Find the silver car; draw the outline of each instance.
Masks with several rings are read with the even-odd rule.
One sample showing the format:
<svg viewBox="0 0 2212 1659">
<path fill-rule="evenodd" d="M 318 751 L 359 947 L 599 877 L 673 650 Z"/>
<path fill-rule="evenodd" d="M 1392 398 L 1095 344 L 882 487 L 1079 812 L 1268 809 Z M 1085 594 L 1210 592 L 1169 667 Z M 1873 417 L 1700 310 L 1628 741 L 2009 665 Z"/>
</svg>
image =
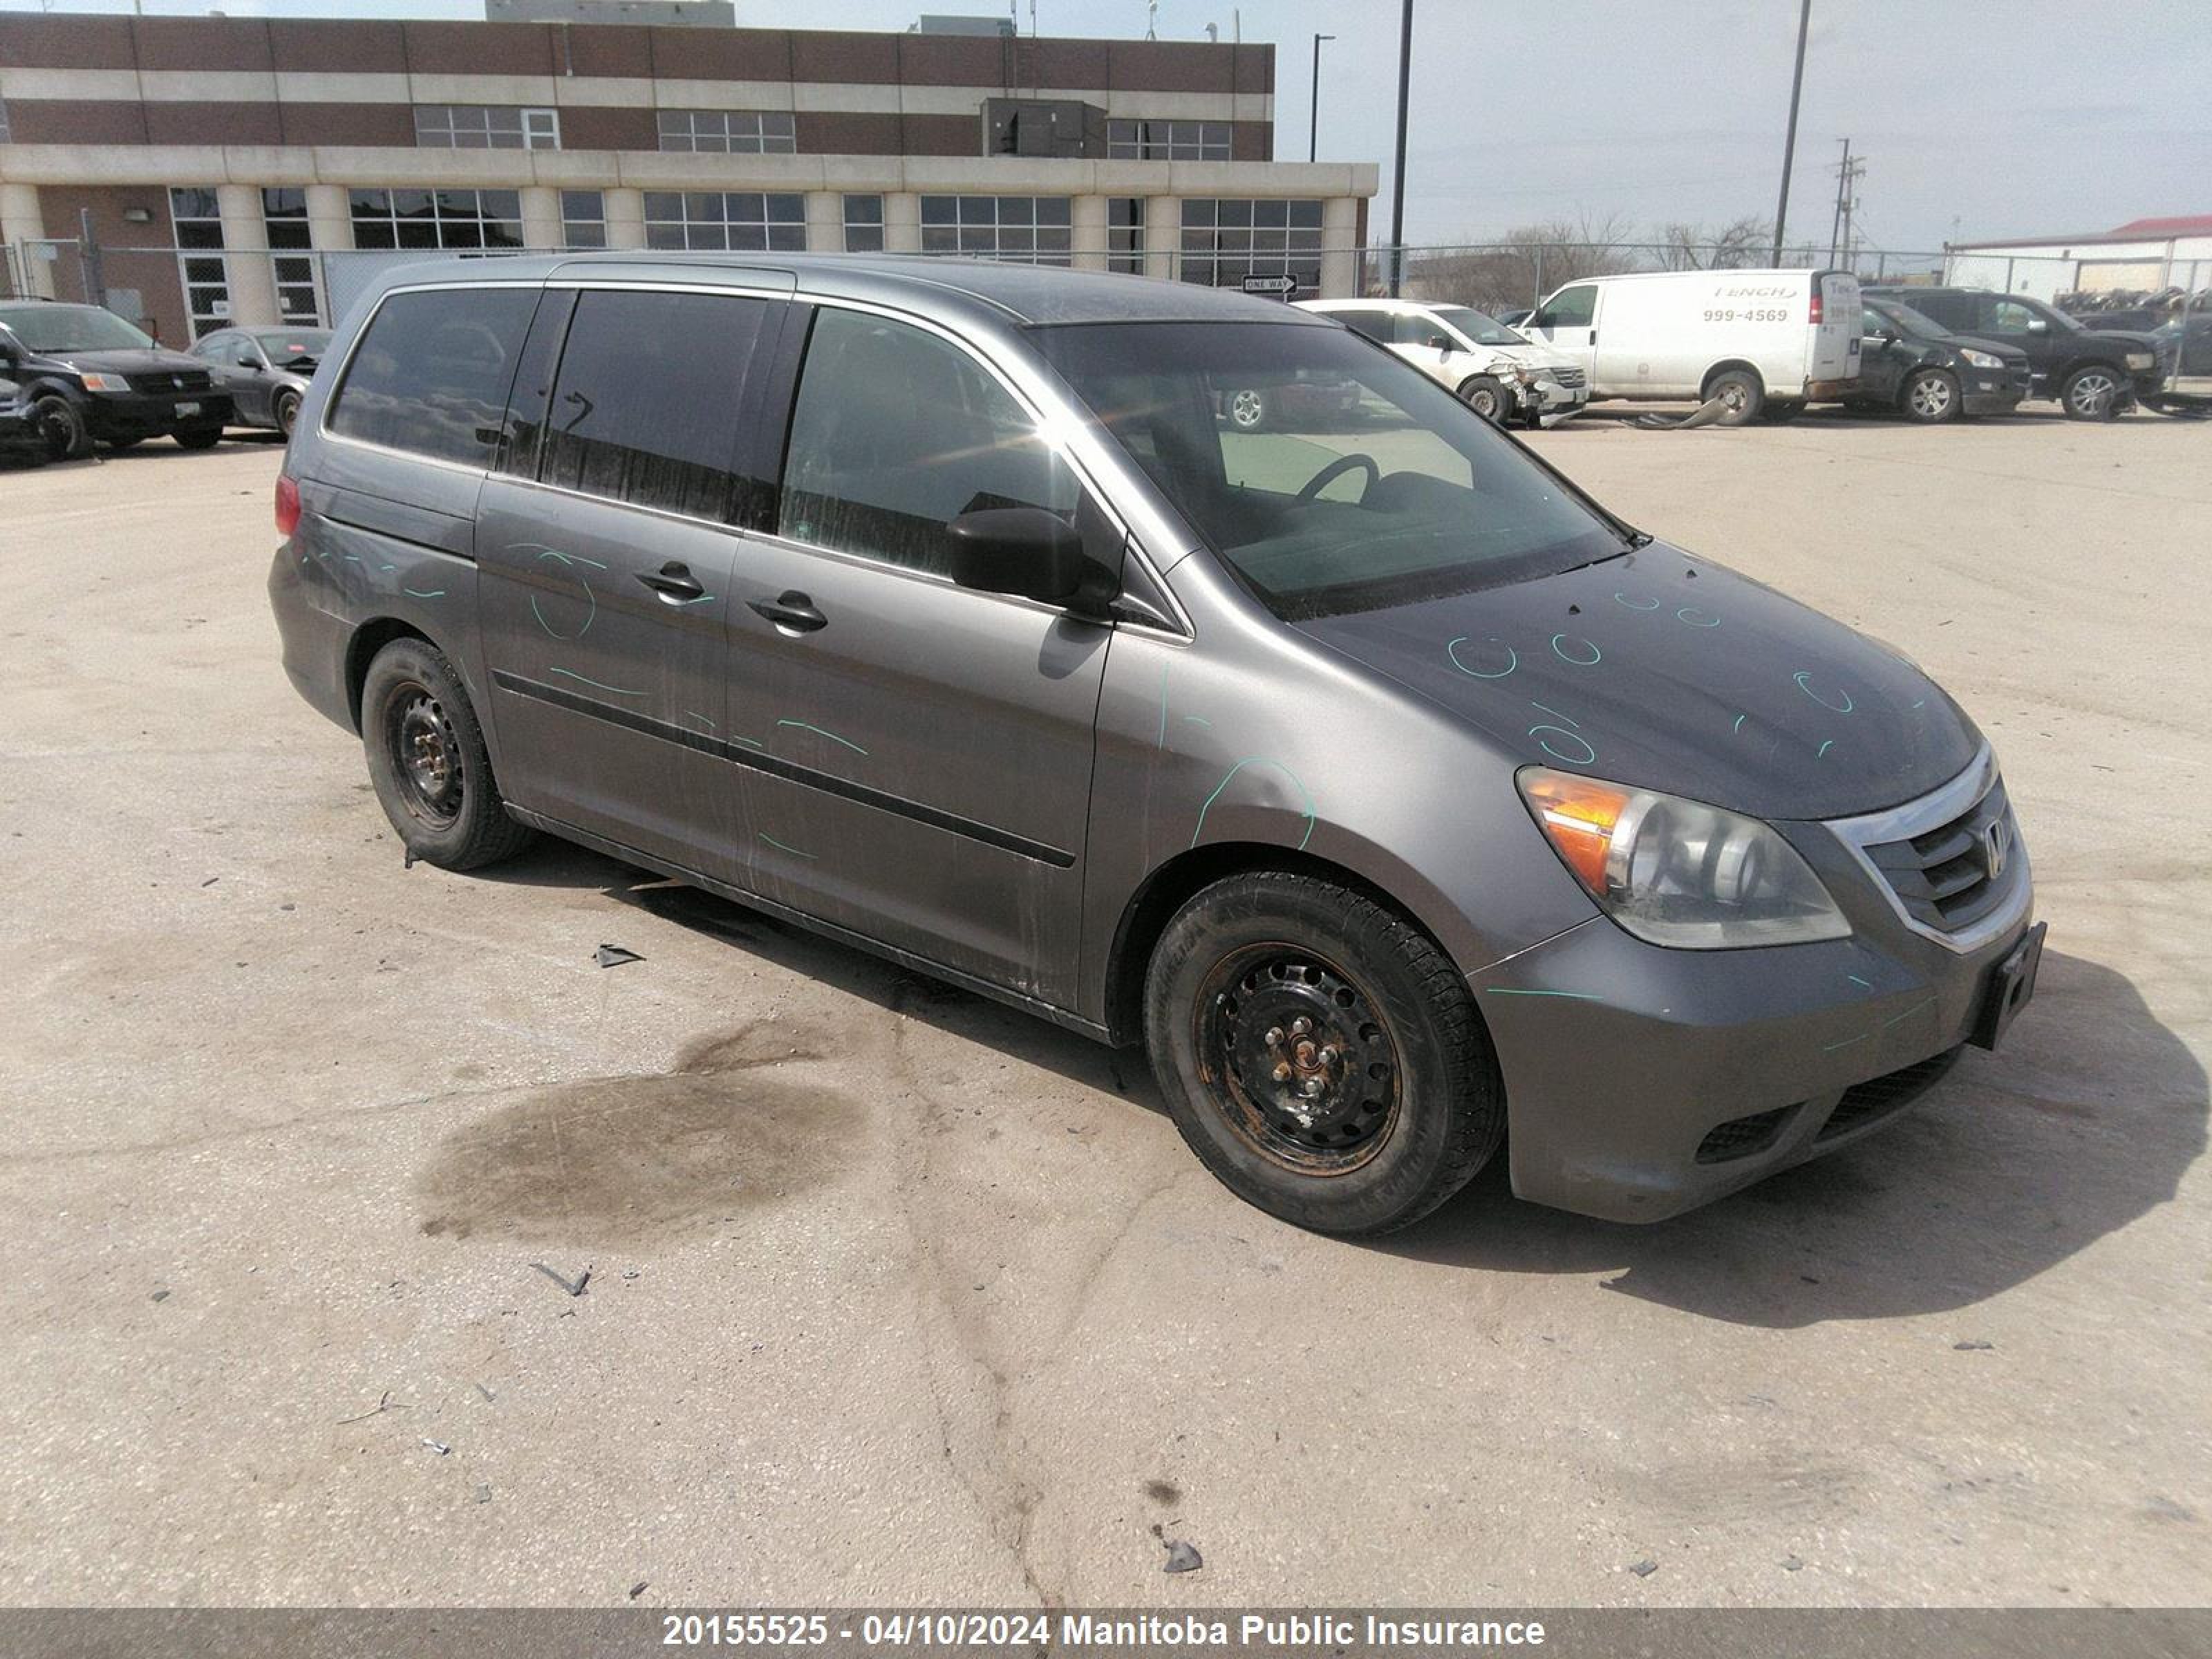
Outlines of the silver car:
<svg viewBox="0 0 2212 1659">
<path fill-rule="evenodd" d="M 410 855 L 460 871 L 511 858 L 542 831 L 666 873 L 1110 1043 L 1146 1045 L 1167 1109 L 1195 1152 L 1237 1194 L 1300 1225 L 1352 1235 L 1402 1226 L 1443 1202 L 1504 1145 L 1523 1198 L 1623 1220 L 1665 1217 L 1858 1137 L 1929 1088 L 1970 1042 L 1993 1046 L 2033 989 L 2041 944 L 2027 859 L 1991 750 L 1966 715 L 1910 661 L 1760 585 L 1632 528 L 1407 363 L 1327 319 L 1263 300 L 1132 277 L 930 258 L 627 253 L 413 267 L 370 297 L 307 392 L 276 497 L 282 544 L 269 581 L 288 672 L 307 701 L 360 738 L 377 795 Z M 1234 419 L 1240 390 L 1346 385 L 1352 410 L 1280 398 L 1259 430 Z"/>
<path fill-rule="evenodd" d="M 234 408 L 232 423 L 273 429 L 289 437 L 315 370 L 328 347 L 331 331 L 319 328 L 284 329 L 232 328 L 212 331 L 194 343 L 190 353 L 208 362 L 217 385 L 232 394 Z"/>
</svg>

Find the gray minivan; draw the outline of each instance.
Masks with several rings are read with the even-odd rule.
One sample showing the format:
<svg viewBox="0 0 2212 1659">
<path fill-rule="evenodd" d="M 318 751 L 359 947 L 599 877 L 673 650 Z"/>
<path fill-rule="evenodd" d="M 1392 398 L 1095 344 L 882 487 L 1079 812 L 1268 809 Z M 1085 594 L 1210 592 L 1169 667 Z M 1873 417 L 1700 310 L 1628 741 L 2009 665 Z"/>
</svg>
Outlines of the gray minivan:
<svg viewBox="0 0 2212 1659">
<path fill-rule="evenodd" d="M 1633 530 L 1407 363 L 1327 319 L 1260 299 L 1105 274 L 896 258 L 611 254 L 412 267 L 363 304 L 307 392 L 277 489 L 273 600 L 289 674 L 311 704 L 362 736 L 377 795 L 411 856 L 459 871 L 512 855 L 540 830 L 673 876 L 1114 1043 L 1146 1043 L 1172 1117 L 1199 1157 L 1243 1198 L 1300 1225 L 1350 1235 L 1409 1223 L 1463 1185 L 1504 1141 L 1521 1197 L 1620 1220 L 1672 1215 L 1856 1137 L 1925 1091 L 1971 1042 L 1992 1047 L 2033 988 L 2042 939 L 2025 854 L 1990 745 L 1913 663 L 1760 585 Z M 1242 430 L 1223 412 L 1225 390 L 1320 383 L 1356 387 L 1352 400 L 1285 400 L 1267 430 Z"/>
</svg>

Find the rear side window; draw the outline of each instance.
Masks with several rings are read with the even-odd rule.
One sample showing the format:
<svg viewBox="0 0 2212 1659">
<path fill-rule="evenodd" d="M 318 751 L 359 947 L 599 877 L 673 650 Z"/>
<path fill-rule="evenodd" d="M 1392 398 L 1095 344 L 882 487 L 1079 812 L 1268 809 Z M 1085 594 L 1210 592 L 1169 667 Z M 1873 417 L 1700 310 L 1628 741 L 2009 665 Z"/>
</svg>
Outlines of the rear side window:
<svg viewBox="0 0 2212 1659">
<path fill-rule="evenodd" d="M 422 291 L 391 295 L 380 306 L 352 360 L 325 423 L 337 434 L 443 460 L 489 467 L 502 417 L 518 350 L 538 296 L 536 289 L 518 287 Z"/>
<path fill-rule="evenodd" d="M 868 556 L 903 566 L 947 574 L 945 526 L 965 511 L 1036 505 L 1073 520 L 1080 487 L 1013 398 L 964 352 L 924 330 L 864 313 L 826 307 L 815 323 L 790 426 L 779 532 L 785 538 Z"/>
<path fill-rule="evenodd" d="M 1329 313 L 1337 320 L 1372 340 L 1387 343 L 1391 337 L 1392 319 L 1389 313 L 1373 310 L 1340 311 Z"/>
<path fill-rule="evenodd" d="M 737 498 L 739 408 L 744 380 L 769 313 L 769 301 L 732 295 L 609 290 L 584 292 L 578 299 L 546 418 L 544 483 L 628 503 L 720 522 L 730 520 Z"/>
</svg>

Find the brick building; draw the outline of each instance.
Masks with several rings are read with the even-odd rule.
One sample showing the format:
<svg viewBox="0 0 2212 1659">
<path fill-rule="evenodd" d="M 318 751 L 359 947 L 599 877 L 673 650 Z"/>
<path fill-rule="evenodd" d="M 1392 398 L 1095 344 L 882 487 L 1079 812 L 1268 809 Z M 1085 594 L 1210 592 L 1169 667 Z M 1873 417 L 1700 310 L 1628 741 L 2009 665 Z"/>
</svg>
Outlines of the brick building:
<svg viewBox="0 0 2212 1659">
<path fill-rule="evenodd" d="M 960 253 L 1234 284 L 1248 274 L 1296 273 L 1306 291 L 1352 291 L 1375 166 L 1273 161 L 1274 56 L 1272 46 L 596 23 L 167 18 L 0 12 L 0 230 L 15 287 L 72 299 L 92 289 L 172 342 L 228 322 L 333 321 L 337 256 L 368 250 L 635 246 Z"/>
</svg>

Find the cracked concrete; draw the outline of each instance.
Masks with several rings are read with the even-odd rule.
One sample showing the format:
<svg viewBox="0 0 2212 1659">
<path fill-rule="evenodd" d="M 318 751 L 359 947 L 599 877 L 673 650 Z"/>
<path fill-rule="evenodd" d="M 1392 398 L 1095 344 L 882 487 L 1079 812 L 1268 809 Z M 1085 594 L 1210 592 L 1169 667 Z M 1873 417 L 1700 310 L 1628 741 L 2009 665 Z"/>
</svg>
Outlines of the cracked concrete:
<svg viewBox="0 0 2212 1659">
<path fill-rule="evenodd" d="M 476 878 L 403 868 L 349 741 L 290 695 L 262 597 L 276 450 L 251 443 L 1 476 L 0 573 L 13 595 L 0 781 L 13 996 L 0 1044 L 9 1133 L 0 1151 L 0 1600 L 13 1602 L 520 1604 L 738 1601 L 1796 1603 L 2168 1602 L 2198 1600 L 2212 1562 L 2204 1151 L 2212 887 L 2191 850 L 2212 743 L 2201 577 L 2212 432 L 2139 418 L 2097 429 L 2031 418 L 1932 433 L 1810 416 L 1788 428 L 1670 434 L 1583 420 L 1533 441 L 1632 520 L 1844 615 L 1928 665 L 1999 744 L 2054 930 L 2039 998 L 2000 1054 L 1974 1057 L 1921 1113 L 1856 1149 L 1656 1230 L 1613 1229 L 1516 1205 L 1494 1170 L 1433 1221 L 1377 1249 L 1310 1238 L 1240 1206 L 1202 1173 L 1161 1115 L 1142 1062 L 590 855 L 555 847 Z M 1164 1575 L 1161 1538 L 1195 1544 L 1203 1571 Z M 592 1280 L 568 1297 L 529 1263 Z M 600 971 L 602 941 L 645 960 Z"/>
</svg>

